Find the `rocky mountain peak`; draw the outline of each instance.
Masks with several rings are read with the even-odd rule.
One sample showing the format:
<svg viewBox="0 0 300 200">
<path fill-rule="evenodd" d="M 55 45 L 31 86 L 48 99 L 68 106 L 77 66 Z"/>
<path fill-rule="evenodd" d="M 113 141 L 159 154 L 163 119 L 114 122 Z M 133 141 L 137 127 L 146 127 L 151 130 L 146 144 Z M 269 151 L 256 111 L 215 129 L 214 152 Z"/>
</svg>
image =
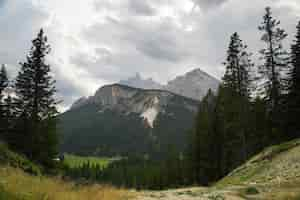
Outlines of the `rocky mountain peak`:
<svg viewBox="0 0 300 200">
<path fill-rule="evenodd" d="M 219 84 L 219 80 L 216 79 L 200 69 L 195 69 L 181 76 L 176 77 L 174 80 L 169 81 L 167 85 L 161 85 L 157 83 L 150 78 L 144 80 L 138 72 L 136 75 L 124 81 L 120 81 L 120 83 L 101 87 L 96 91 L 95 95 L 88 98 L 83 97 L 78 100 L 72 105 L 71 109 L 77 108 L 88 103 L 93 103 L 107 107 L 113 107 L 115 106 L 123 110 L 129 109 L 124 105 L 135 104 L 136 102 L 132 100 L 134 96 L 139 96 L 136 94 L 146 94 L 152 98 L 156 95 L 160 102 L 166 102 L 166 97 L 173 93 L 183 96 L 191 98 L 195 100 L 201 100 L 206 94 L 210 88 L 213 92 L 217 91 Z M 137 106 L 128 106 L 136 111 L 139 110 L 138 113 L 140 113 L 142 109 L 137 109 Z M 157 91 L 161 89 L 166 91 Z M 141 97 L 142 99 L 145 97 Z"/>
<path fill-rule="evenodd" d="M 181 76 L 179 76 L 172 80 L 168 82 L 168 84 L 163 88 L 165 89 L 173 92 L 180 95 L 189 97 L 197 100 L 201 100 L 206 94 L 209 89 L 210 89 L 215 92 L 218 88 L 220 81 L 213 77 L 208 74 L 200 69 L 195 69 Z"/>
<path fill-rule="evenodd" d="M 220 81 L 215 78 L 211 76 L 207 73 L 203 71 L 199 67 L 193 70 L 168 82 L 167 85 L 161 85 L 150 78 L 144 80 L 138 72 L 134 77 L 129 78 L 126 80 L 120 81 L 120 84 L 127 85 L 132 87 L 148 89 L 162 89 L 167 90 L 180 95 L 195 99 L 196 100 L 201 100 L 206 94 L 209 88 L 210 89 L 215 92 L 218 88 Z"/>
</svg>

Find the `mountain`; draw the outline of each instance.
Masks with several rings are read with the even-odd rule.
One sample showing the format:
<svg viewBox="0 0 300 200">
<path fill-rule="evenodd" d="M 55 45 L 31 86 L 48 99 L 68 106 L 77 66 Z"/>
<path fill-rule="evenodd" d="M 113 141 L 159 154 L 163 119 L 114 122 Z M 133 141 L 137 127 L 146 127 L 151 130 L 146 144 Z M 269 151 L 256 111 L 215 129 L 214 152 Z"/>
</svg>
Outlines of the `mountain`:
<svg viewBox="0 0 300 200">
<path fill-rule="evenodd" d="M 146 89 L 162 89 L 163 87 L 163 86 L 156 82 L 151 79 L 152 78 L 147 79 L 143 79 L 139 73 L 135 73 L 137 74 L 133 77 L 131 77 L 126 80 L 121 80 L 118 84 L 125 85 L 132 87 Z"/>
<path fill-rule="evenodd" d="M 167 85 L 164 88 L 164 89 L 180 95 L 195 99 L 196 100 L 200 100 L 206 95 L 208 90 L 210 89 L 215 92 L 218 88 L 220 81 L 213 77 L 208 74 L 200 69 L 195 69 L 181 76 L 176 77 L 174 80 L 169 81 Z"/>
<path fill-rule="evenodd" d="M 192 127 L 199 102 L 192 99 L 175 94 L 168 91 L 158 90 L 149 90 L 134 88 L 118 84 L 113 84 L 102 87 L 96 91 L 95 95 L 88 98 L 77 101 L 70 110 L 60 115 L 60 132 L 63 137 L 63 142 L 61 146 L 61 151 L 86 155 L 110 156 L 115 155 L 125 156 L 129 154 L 138 154 L 142 155 L 147 154 L 154 157 L 166 155 L 171 147 L 179 151 L 183 151 L 187 142 L 187 133 Z"/>
<path fill-rule="evenodd" d="M 151 79 L 143 79 L 138 73 L 133 77 L 126 80 L 121 80 L 119 83 L 123 85 L 127 85 L 133 87 L 147 89 L 162 89 L 167 90 L 180 95 L 195 99 L 196 100 L 201 100 L 206 94 L 209 89 L 213 91 L 217 91 L 220 81 L 205 72 L 200 69 L 195 69 L 191 71 L 170 81 L 165 85 L 161 85 Z"/>
</svg>

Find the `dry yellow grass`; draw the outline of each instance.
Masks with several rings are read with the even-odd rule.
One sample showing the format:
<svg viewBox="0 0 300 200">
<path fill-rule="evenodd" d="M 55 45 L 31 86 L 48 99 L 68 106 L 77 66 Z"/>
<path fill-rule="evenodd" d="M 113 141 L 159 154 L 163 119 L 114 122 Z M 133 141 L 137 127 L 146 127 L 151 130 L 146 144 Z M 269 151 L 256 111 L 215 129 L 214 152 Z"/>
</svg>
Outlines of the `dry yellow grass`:
<svg viewBox="0 0 300 200">
<path fill-rule="evenodd" d="M 14 168 L 8 167 L 0 167 L 0 185 L 4 190 L 4 191 L 17 197 L 13 199 L 36 200 L 124 200 L 133 198 L 135 196 L 134 192 L 129 191 L 127 190 L 119 189 L 109 186 L 93 185 L 81 186 L 70 182 L 66 182 L 58 178 L 36 177 L 27 174 L 22 171 Z"/>
</svg>

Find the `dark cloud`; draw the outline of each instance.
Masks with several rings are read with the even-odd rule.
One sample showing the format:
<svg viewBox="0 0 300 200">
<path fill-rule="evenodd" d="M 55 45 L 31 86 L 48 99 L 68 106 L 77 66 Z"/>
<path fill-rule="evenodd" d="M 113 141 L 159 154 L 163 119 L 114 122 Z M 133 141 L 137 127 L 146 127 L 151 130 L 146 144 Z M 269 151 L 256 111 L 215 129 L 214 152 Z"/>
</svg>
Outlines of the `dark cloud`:
<svg viewBox="0 0 300 200">
<path fill-rule="evenodd" d="M 229 0 L 192 0 L 196 5 L 200 6 L 200 8 L 208 9 L 209 8 L 215 7 L 221 5 L 227 1 Z"/>
<path fill-rule="evenodd" d="M 3 7 L 6 2 L 6 0 L 0 0 L 0 8 Z"/>
<path fill-rule="evenodd" d="M 118 13 L 121 13 L 124 17 L 124 15 L 135 16 L 153 16 L 156 14 L 156 10 L 154 6 L 152 6 L 152 1 L 154 0 L 126 0 L 122 1 L 117 5 L 109 1 L 97 0 L 94 1 L 94 6 L 95 10 L 99 11 L 110 10 L 116 9 Z"/>
<path fill-rule="evenodd" d="M 152 7 L 147 0 L 129 0 L 128 3 L 129 4 L 128 7 L 129 11 L 131 11 L 136 14 L 138 15 L 147 16 L 151 16 L 155 15 L 156 11 L 155 8 Z"/>
<path fill-rule="evenodd" d="M 182 47 L 184 31 L 176 28 L 171 19 L 167 19 L 156 25 L 144 24 L 138 25 L 132 24 L 130 29 L 125 37 L 131 44 L 135 46 L 136 49 L 145 55 L 151 57 L 152 59 L 171 62 L 178 62 L 188 56 L 188 51 Z"/>
<path fill-rule="evenodd" d="M 152 58 L 153 59 L 161 60 L 171 62 L 177 62 L 179 61 L 186 56 L 185 52 L 180 50 L 180 46 L 176 44 L 176 40 L 177 39 L 168 37 L 161 35 L 153 35 L 152 37 L 148 38 L 144 38 L 141 40 L 135 40 L 136 48 L 144 54 Z"/>
</svg>

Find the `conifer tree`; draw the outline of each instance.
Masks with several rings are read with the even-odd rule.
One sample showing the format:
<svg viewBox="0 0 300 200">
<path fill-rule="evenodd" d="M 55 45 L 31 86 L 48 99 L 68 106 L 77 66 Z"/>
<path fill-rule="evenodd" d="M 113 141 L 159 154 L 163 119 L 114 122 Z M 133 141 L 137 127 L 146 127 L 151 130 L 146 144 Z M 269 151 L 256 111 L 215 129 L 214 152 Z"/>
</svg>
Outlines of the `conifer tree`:
<svg viewBox="0 0 300 200">
<path fill-rule="evenodd" d="M 251 82 L 250 71 L 251 69 L 254 65 L 251 60 L 251 54 L 247 52 L 247 45 L 243 44 L 243 43 L 238 34 L 238 33 L 235 32 L 231 37 L 229 47 L 227 51 L 227 58 L 224 64 L 226 68 L 226 72 L 223 78 L 224 84 L 225 87 L 230 88 L 241 96 L 248 97 L 250 94 L 251 86 Z"/>
<path fill-rule="evenodd" d="M 265 15 L 263 17 L 263 21 L 258 28 L 262 33 L 261 40 L 265 43 L 266 47 L 260 51 L 261 55 L 261 60 L 263 60 L 263 64 L 258 69 L 260 74 L 259 78 L 262 83 L 262 87 L 269 110 L 271 112 L 270 117 L 273 122 L 278 114 L 281 96 L 283 92 L 283 87 L 281 73 L 285 71 L 288 65 L 288 54 L 283 48 L 282 44 L 287 35 L 283 28 L 279 28 L 280 21 L 273 18 L 271 8 L 267 6 Z"/>
<path fill-rule="evenodd" d="M 247 137 L 249 130 L 248 118 L 250 102 L 249 102 L 251 87 L 251 80 L 250 71 L 253 66 L 250 58 L 251 54 L 247 52 L 247 47 L 242 41 L 237 33 L 234 33 L 231 38 L 227 54 L 227 58 L 224 64 L 226 68 L 226 72 L 223 78 L 223 82 L 219 90 L 217 100 L 217 116 L 216 125 L 217 129 L 216 133 L 222 140 L 219 158 L 220 160 L 219 169 L 221 176 L 226 174 L 247 159 L 248 155 L 247 142 Z"/>
<path fill-rule="evenodd" d="M 216 179 L 217 173 L 216 166 L 217 168 L 217 158 L 215 148 L 217 144 L 217 138 L 215 138 L 215 115 L 216 97 L 210 89 L 207 94 L 200 103 L 194 128 L 191 146 L 190 159 L 191 164 L 192 168 L 191 170 L 193 182 L 200 183 L 198 184 L 206 185 Z"/>
<path fill-rule="evenodd" d="M 4 140 L 9 144 L 14 140 L 13 135 L 14 137 L 14 127 L 15 117 L 16 117 L 14 101 L 10 94 L 7 94 L 7 97 L 4 98 L 3 103 L 3 118 L 4 136 Z"/>
<path fill-rule="evenodd" d="M 4 94 L 5 93 L 3 93 L 6 88 L 7 88 L 8 84 L 8 79 L 7 72 L 5 66 L 6 65 L 2 65 L 2 66 L 0 70 L 0 97 L 2 101 Z"/>
<path fill-rule="evenodd" d="M 17 125 L 19 140 L 18 145 L 20 150 L 24 152 L 30 158 L 45 164 L 50 164 L 56 153 L 57 138 L 56 131 L 56 121 L 55 117 L 58 112 L 56 108 L 57 102 L 54 97 L 56 90 L 54 81 L 50 71 L 50 66 L 46 62 L 46 55 L 50 53 L 50 48 L 43 30 L 41 29 L 36 37 L 32 42 L 32 47 L 27 57 L 27 61 L 21 64 L 21 69 L 16 79 L 15 87 L 16 99 L 16 105 L 18 117 L 18 121 Z"/>
<path fill-rule="evenodd" d="M 4 139 L 4 134 L 7 128 L 7 125 L 5 115 L 5 109 L 4 94 L 5 90 L 8 86 L 8 78 L 5 66 L 3 64 L 0 70 L 0 139 Z"/>
<path fill-rule="evenodd" d="M 290 133 L 290 137 L 299 137 L 300 135 L 300 128 L 299 119 L 298 119 L 300 115 L 300 21 L 297 26 L 297 31 L 294 43 L 291 48 L 291 68 L 289 73 L 288 84 L 288 104 L 287 102 L 288 110 L 288 117 L 287 115 L 288 120 L 287 129 L 288 127 Z"/>
</svg>

